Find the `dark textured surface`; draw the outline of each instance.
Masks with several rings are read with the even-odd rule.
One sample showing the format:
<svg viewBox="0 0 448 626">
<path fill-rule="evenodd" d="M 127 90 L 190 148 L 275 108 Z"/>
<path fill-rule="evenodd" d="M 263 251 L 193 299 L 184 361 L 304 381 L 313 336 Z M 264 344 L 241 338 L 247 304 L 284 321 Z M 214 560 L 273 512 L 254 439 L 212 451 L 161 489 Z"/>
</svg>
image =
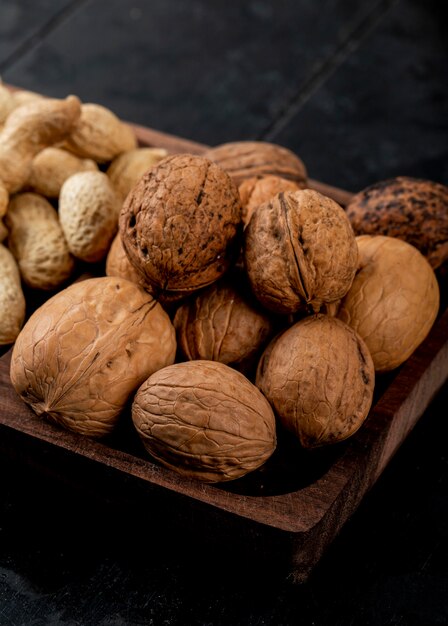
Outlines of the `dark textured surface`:
<svg viewBox="0 0 448 626">
<path fill-rule="evenodd" d="M 214 2 L 177 0 L 123 3 L 118 0 L 74 0 L 65 2 L 5 0 L 0 4 L 0 71 L 4 80 L 53 95 L 79 94 L 83 99 L 106 104 L 123 117 L 209 144 L 240 139 L 268 139 L 295 149 L 307 164 L 310 176 L 354 190 L 390 176 L 407 175 L 448 183 L 448 95 L 445 3 L 439 0 L 355 1 L 330 0 L 320 3 L 303 0 Z M 276 562 L 264 559 L 260 546 L 255 564 L 236 557 L 237 567 L 230 569 L 226 555 L 214 556 L 202 542 L 190 543 L 178 527 L 175 535 L 159 519 L 177 518 L 180 511 L 160 511 L 150 497 L 124 507 L 114 503 L 112 477 L 102 498 L 97 492 L 81 493 L 75 487 L 75 473 L 60 484 L 47 470 L 51 460 L 34 454 L 35 469 L 29 469 L 17 450 L 17 460 L 0 459 L 0 625 L 104 626 L 148 624 L 219 626 L 294 625 L 432 626 L 448 624 L 448 473 L 446 408 L 448 397 L 445 387 L 305 585 L 296 588 L 283 580 Z M 82 464 L 75 471 L 88 474 L 89 464 Z"/>
</svg>

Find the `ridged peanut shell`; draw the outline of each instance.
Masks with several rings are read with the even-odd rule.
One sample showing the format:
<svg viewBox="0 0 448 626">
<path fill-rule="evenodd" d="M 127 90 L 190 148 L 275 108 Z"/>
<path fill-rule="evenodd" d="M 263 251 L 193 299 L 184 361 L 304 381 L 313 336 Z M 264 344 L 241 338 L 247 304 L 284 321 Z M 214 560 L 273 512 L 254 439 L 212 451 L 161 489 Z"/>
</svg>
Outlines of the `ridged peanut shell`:
<svg viewBox="0 0 448 626">
<path fill-rule="evenodd" d="M 295 434 L 306 449 L 339 442 L 353 435 L 363 423 L 369 412 L 373 397 L 375 375 L 372 359 L 364 342 L 352 328 L 335 318 L 319 314 L 307 317 L 286 330 L 275 342 L 268 346 L 269 351 L 258 370 L 256 383 L 272 405 L 283 426 Z"/>
<path fill-rule="evenodd" d="M 142 276 L 149 289 L 155 293 L 187 294 L 212 283 L 223 275 L 239 251 L 241 226 L 241 207 L 237 189 L 226 173 L 213 163 L 201 157 L 186 154 L 167 157 L 145 174 L 127 197 L 120 215 L 119 227 L 124 248 L 132 264 Z"/>
<path fill-rule="evenodd" d="M 124 201 L 127 195 L 137 183 L 144 173 L 168 155 L 166 149 L 147 147 L 133 149 L 123 153 L 116 157 L 112 162 L 106 172 L 121 200 Z"/>
<path fill-rule="evenodd" d="M 135 134 L 129 125 L 123 122 L 108 108 L 96 103 L 83 103 L 81 107 L 81 116 L 76 126 L 64 144 L 65 148 L 82 158 L 90 158 L 99 163 L 107 163 L 122 153 L 137 148 L 137 142 Z"/>
<path fill-rule="evenodd" d="M 259 178 L 269 175 L 274 175 L 297 183 L 302 188 L 307 187 L 307 173 L 303 161 L 289 149 L 269 142 L 253 141 L 237 141 L 219 145 L 206 151 L 204 156 L 214 162 L 227 172 L 237 185 L 249 178 Z"/>
<path fill-rule="evenodd" d="M 60 223 L 57 211 L 45 198 L 37 194 L 29 192 L 13 195 L 5 220 L 8 228 L 8 245 L 18 263 L 23 281 L 32 288 L 46 290 L 53 290 L 64 284 L 73 273 L 75 266 L 74 259 L 71 254 Z"/>
<path fill-rule="evenodd" d="M 356 330 L 366 343 L 372 356 L 376 371 L 380 372 L 392 370 L 404 362 L 427 336 L 436 318 L 439 307 L 439 288 L 434 272 L 426 258 L 412 245 L 394 237 L 364 235 L 356 238 L 359 251 L 359 269 L 348 293 L 341 302 L 338 317 Z"/>
<path fill-rule="evenodd" d="M 141 386 L 135 396 L 132 408 L 133 422 L 147 451 L 164 465 L 183 475 L 207 482 L 218 482 L 236 479 L 261 466 L 272 454 L 276 446 L 275 418 L 268 402 L 254 385 L 240 373 L 221 363 L 206 361 L 189 361 L 167 367 L 153 375 Z"/>
<path fill-rule="evenodd" d="M 4 245 L 0 243 L 0 345 L 5 345 L 13 343 L 19 333 L 23 323 L 25 315 L 25 299 L 22 289 L 19 269 L 16 261 L 11 253 Z"/>
<path fill-rule="evenodd" d="M 417 248 L 428 260 L 434 269 L 443 264 L 448 258 L 448 187 L 432 181 L 401 176 L 376 183 L 356 194 L 346 208 L 347 213 L 357 235 L 365 234 L 390 236 L 404 240 Z"/>
<path fill-rule="evenodd" d="M 254 294 L 265 307 L 279 313 L 292 313 L 307 307 L 317 312 L 323 304 L 335 302 L 347 293 L 353 280 L 357 265 L 357 248 L 354 234 L 345 212 L 335 201 L 311 189 L 292 192 L 281 192 L 272 199 L 258 207 L 245 230 L 244 261 Z"/>
<path fill-rule="evenodd" d="M 77 173 L 69 177 L 62 186 L 59 201 L 59 212 L 60 222 L 71 253 L 76 257 L 87 262 L 95 262 L 104 258 L 107 254 L 118 227 L 118 220 L 121 204 L 119 199 L 106 174 L 99 171 L 88 171 Z"/>
<path fill-rule="evenodd" d="M 63 184 L 69 177 L 76 173 L 84 171 L 97 171 L 98 169 L 96 162 L 90 159 L 82 159 L 60 148 L 54 147 L 48 147 L 37 154 L 32 163 L 31 170 L 27 185 L 32 188 L 35 192 L 49 198 L 58 198 Z"/>
<path fill-rule="evenodd" d="M 84 280 L 63 290 L 44 303 L 30 318 L 23 328 L 14 346 L 11 363 L 11 381 L 16 392 L 38 414 L 74 432 L 99 438 L 113 430 L 124 407 L 132 394 L 145 379 L 158 369 L 174 362 L 176 346 L 174 329 L 166 313 L 151 296 L 134 284 L 124 279 L 102 277 Z"/>
</svg>

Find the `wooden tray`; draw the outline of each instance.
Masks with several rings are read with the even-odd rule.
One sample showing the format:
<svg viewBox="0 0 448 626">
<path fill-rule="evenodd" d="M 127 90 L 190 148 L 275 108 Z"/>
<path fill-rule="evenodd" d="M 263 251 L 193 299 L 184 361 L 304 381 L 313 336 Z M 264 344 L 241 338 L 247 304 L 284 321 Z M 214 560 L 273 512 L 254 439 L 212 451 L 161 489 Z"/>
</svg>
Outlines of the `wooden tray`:
<svg viewBox="0 0 448 626">
<path fill-rule="evenodd" d="M 205 485 L 182 477 L 151 462 L 133 433 L 125 427 L 118 435 L 99 442 L 66 432 L 38 418 L 16 395 L 9 381 L 10 352 L 0 357 L 0 453 L 33 464 L 40 458 L 40 470 L 52 474 L 72 471 L 89 461 L 89 476 L 97 469 L 107 470 L 108 479 L 115 483 L 133 481 L 139 483 L 139 498 L 156 499 L 162 494 L 162 506 L 167 510 L 189 510 L 183 525 L 183 534 L 192 534 L 207 521 L 207 534 L 215 534 L 217 543 L 226 535 L 226 545 L 241 546 L 241 537 L 257 538 L 248 544 L 251 550 L 266 552 L 268 545 L 282 556 L 287 572 L 294 581 L 304 581 L 347 519 L 353 513 L 366 492 L 375 482 L 388 462 L 448 377 L 448 310 L 440 315 L 429 336 L 406 363 L 396 372 L 377 381 L 376 398 L 368 419 L 355 436 L 327 450 L 305 453 L 285 435 L 281 435 L 279 450 L 264 468 L 238 481 L 218 486 Z M 164 147 L 171 152 L 190 152 L 199 154 L 205 149 L 203 145 L 135 125 L 141 145 Z M 312 180 L 312 186 L 344 205 L 352 194 Z"/>
</svg>

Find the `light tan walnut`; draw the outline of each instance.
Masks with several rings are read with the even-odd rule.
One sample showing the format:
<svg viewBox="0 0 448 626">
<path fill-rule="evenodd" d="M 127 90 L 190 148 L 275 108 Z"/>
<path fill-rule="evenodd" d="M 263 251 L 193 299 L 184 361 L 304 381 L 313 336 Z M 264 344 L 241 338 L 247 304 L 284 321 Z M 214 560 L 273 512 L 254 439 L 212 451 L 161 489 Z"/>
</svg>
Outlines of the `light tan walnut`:
<svg viewBox="0 0 448 626">
<path fill-rule="evenodd" d="M 167 367 L 153 375 L 141 386 L 135 396 L 132 408 L 133 421 L 145 447 L 150 454 L 164 465 L 185 476 L 208 482 L 226 481 L 238 478 L 260 467 L 272 454 L 276 446 L 275 418 L 268 402 L 254 385 L 240 373 L 221 363 L 209 361 L 191 361 Z"/>
<path fill-rule="evenodd" d="M 45 198 L 37 194 L 29 192 L 13 195 L 5 220 L 8 230 L 8 245 L 18 263 L 24 283 L 35 289 L 52 290 L 62 286 L 71 276 L 75 267 L 74 259 L 70 253 L 69 248 L 60 224 L 57 211 L 53 207 Z"/>
<path fill-rule="evenodd" d="M 124 152 L 113 160 L 106 172 L 121 200 L 124 201 L 127 195 L 143 175 L 153 166 L 169 154 L 165 149 L 148 147 L 144 147 Z"/>
<path fill-rule="evenodd" d="M 23 323 L 25 315 L 25 299 L 22 289 L 19 269 L 16 261 L 11 253 L 4 245 L 0 243 L 0 345 L 5 345 L 13 343 L 19 333 Z"/>
<path fill-rule="evenodd" d="M 217 361 L 227 364 L 243 364 L 249 361 L 261 350 L 272 331 L 273 325 L 269 317 L 256 302 L 252 302 L 244 286 L 239 290 L 236 281 L 222 280 L 200 292 L 179 307 L 174 318 L 174 324 L 177 333 L 178 345 L 189 360 L 201 359 Z"/>
<path fill-rule="evenodd" d="M 331 199 L 311 189 L 292 192 L 281 192 L 271 200 L 258 207 L 245 230 L 244 260 L 250 282 L 255 295 L 264 306 L 279 313 L 294 313 L 306 307 L 318 312 L 322 305 L 338 301 L 348 290 L 353 280 L 357 265 L 357 246 L 350 223 L 343 209 Z"/>
<path fill-rule="evenodd" d="M 95 437 L 107 434 L 114 428 L 124 407 L 132 394 L 145 379 L 158 369 L 174 362 L 176 346 L 174 329 L 166 313 L 150 295 L 129 281 L 117 278 L 102 277 L 89 279 L 71 285 L 48 300 L 32 315 L 19 334 L 13 350 L 11 364 L 11 381 L 17 393 L 38 414 L 74 432 Z"/>
<path fill-rule="evenodd" d="M 117 233 L 113 240 L 106 258 L 106 275 L 125 278 L 139 285 L 142 283 L 142 278 L 130 262 L 123 247 L 120 234 Z"/>
<path fill-rule="evenodd" d="M 301 188 L 296 182 L 285 179 L 278 176 L 268 175 L 261 178 L 252 178 L 244 180 L 239 187 L 239 191 L 243 209 L 243 223 L 247 226 L 255 209 L 262 204 L 270 200 L 279 193 L 283 191 L 295 191 Z"/>
<path fill-rule="evenodd" d="M 122 153 L 137 148 L 137 141 L 133 129 L 127 124 L 123 122 L 109 109 L 99 104 L 91 103 L 83 103 L 81 107 L 81 116 L 73 131 L 62 146 L 82 158 L 90 158 L 99 163 L 105 163 L 109 162 Z"/>
<path fill-rule="evenodd" d="M 87 171 L 97 171 L 98 169 L 96 162 L 90 159 L 81 159 L 63 149 L 54 147 L 49 147 L 38 153 L 32 162 L 30 175 L 28 181 L 28 186 L 32 188 L 35 192 L 49 198 L 58 198 L 62 185 L 69 177 L 78 172 Z"/>
<path fill-rule="evenodd" d="M 296 182 L 302 188 L 307 187 L 307 174 L 305 166 L 302 160 L 287 148 L 267 142 L 253 141 L 238 141 L 219 145 L 206 151 L 204 156 L 214 162 L 227 172 L 238 186 L 248 178 L 259 178 L 269 175 L 273 175 Z"/>
<path fill-rule="evenodd" d="M 237 189 L 226 173 L 213 163 L 201 157 L 190 155 L 174 155 L 164 159 L 143 176 L 126 199 L 120 217 L 120 232 L 124 248 L 132 264 L 142 276 L 149 290 L 155 294 L 186 295 L 212 283 L 222 276 L 235 259 L 240 247 L 241 219 L 241 207 Z"/>
<path fill-rule="evenodd" d="M 399 239 L 390 237 L 365 235 L 357 237 L 359 252 L 359 270 L 348 293 L 342 301 L 338 314 L 339 318 L 354 328 L 365 341 L 373 358 L 376 371 L 381 372 L 391 370 L 403 363 L 426 337 L 436 318 L 439 307 L 439 288 L 434 272 L 425 257 L 413 246 Z"/>
<path fill-rule="evenodd" d="M 59 201 L 59 212 L 60 222 L 70 250 L 74 256 L 87 262 L 96 262 L 106 257 L 118 227 L 118 218 L 121 206 L 119 199 L 106 174 L 99 171 L 87 171 L 77 173 L 69 177 L 62 186 Z"/>
<path fill-rule="evenodd" d="M 354 330 L 336 318 L 319 314 L 305 318 L 288 329 L 267 347 L 268 353 L 262 358 L 258 369 L 256 383 L 270 402 L 284 427 L 294 433 L 306 449 L 342 441 L 355 433 L 367 417 L 372 402 L 375 376 L 372 359 L 364 342 Z"/>
</svg>

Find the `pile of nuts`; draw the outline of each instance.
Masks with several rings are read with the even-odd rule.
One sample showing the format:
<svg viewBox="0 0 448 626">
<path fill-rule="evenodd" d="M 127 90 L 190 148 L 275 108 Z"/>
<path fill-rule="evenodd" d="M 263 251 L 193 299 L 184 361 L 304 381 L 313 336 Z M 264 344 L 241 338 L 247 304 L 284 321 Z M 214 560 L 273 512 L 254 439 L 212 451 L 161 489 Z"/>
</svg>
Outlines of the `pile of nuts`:
<svg viewBox="0 0 448 626">
<path fill-rule="evenodd" d="M 233 480 L 261 467 L 274 452 L 279 427 L 292 432 L 305 449 L 343 441 L 357 431 L 369 413 L 377 374 L 397 367 L 406 360 L 427 335 L 439 311 L 439 286 L 433 269 L 447 259 L 447 188 L 428 181 L 398 179 L 383 188 L 395 195 L 387 210 L 385 198 L 367 190 L 355 197 L 348 209 L 309 187 L 303 162 L 287 149 L 264 142 L 234 142 L 208 150 L 202 157 L 189 154 L 169 155 L 155 148 L 138 148 L 133 131 L 108 110 L 70 96 L 64 100 L 37 98 L 7 114 L 0 135 L 0 188 L 8 246 L 0 245 L 4 276 L 0 276 L 1 343 L 14 343 L 10 379 L 19 396 L 38 414 L 82 436 L 100 437 L 113 431 L 132 401 L 132 424 L 149 454 L 162 464 L 186 476 L 209 482 Z M 430 210 L 434 237 L 427 228 L 424 254 L 405 239 L 416 235 L 408 229 L 398 233 L 396 215 L 413 209 L 416 222 Z M 54 294 L 23 323 L 26 308 L 20 283 Z M 107 275 L 72 282 L 76 266 L 102 263 Z M 416 203 L 412 185 L 429 198 L 429 207 Z M 387 232 L 387 220 L 375 231 L 375 221 L 380 212 L 393 224 L 393 233 Z M 407 209 L 400 208 L 400 187 L 406 187 L 403 199 Z"/>
</svg>

